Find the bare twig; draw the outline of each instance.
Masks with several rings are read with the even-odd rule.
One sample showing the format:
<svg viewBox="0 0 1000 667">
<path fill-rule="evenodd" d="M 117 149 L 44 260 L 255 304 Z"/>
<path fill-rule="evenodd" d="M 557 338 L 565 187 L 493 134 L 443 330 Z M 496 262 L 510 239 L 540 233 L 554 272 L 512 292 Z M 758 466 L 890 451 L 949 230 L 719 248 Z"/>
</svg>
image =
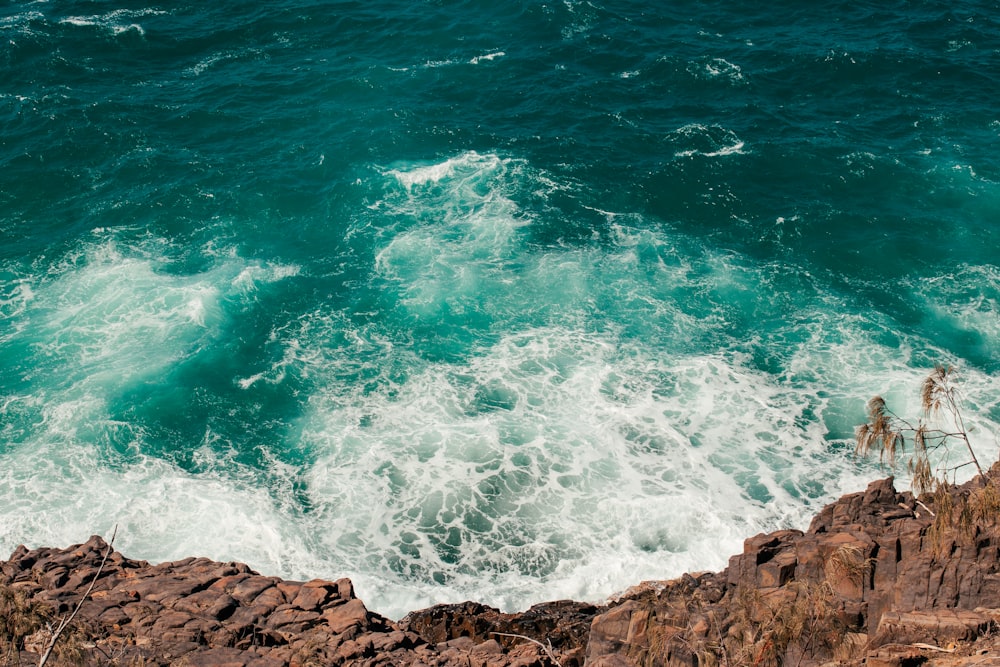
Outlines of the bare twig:
<svg viewBox="0 0 1000 667">
<path fill-rule="evenodd" d="M 492 632 L 491 634 L 497 636 L 504 636 L 524 639 L 537 645 L 543 649 L 551 661 L 558 667 L 562 667 L 560 662 L 556 658 L 550 641 L 547 645 L 535 639 L 520 634 L 496 632 Z"/>
<path fill-rule="evenodd" d="M 95 575 L 88 588 L 70 615 L 62 620 L 53 634 L 45 650 L 39 660 L 38 667 L 44 667 L 61 634 L 74 619 L 81 609 L 83 604 L 90 595 L 94 587 L 102 572 L 108 558 L 113 551 L 113 546 L 117 531 L 117 523 L 114 528 L 111 540 Z"/>
</svg>

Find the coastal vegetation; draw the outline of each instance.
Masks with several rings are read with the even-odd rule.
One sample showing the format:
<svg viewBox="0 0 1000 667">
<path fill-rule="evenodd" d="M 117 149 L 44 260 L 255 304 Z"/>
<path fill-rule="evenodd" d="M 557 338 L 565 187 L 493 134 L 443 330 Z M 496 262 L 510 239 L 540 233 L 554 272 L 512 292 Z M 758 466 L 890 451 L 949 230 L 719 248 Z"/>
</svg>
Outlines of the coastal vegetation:
<svg viewBox="0 0 1000 667">
<path fill-rule="evenodd" d="M 856 453 L 863 457 L 878 450 L 880 461 L 895 467 L 897 455 L 905 450 L 908 442 L 913 450 L 907 464 L 916 493 L 933 491 L 937 484 L 948 482 L 948 477 L 967 465 L 974 465 L 979 475 L 983 476 L 984 472 L 972 447 L 959 405 L 959 392 L 953 381 L 957 373 L 955 367 L 938 365 L 923 381 L 920 395 L 923 414 L 914 423 L 901 417 L 891 410 L 882 396 L 876 395 L 867 402 L 868 421 L 858 426 L 855 431 Z M 951 457 L 950 446 L 957 441 L 963 445 L 969 459 L 954 465 L 949 464 Z M 934 470 L 930 459 L 936 453 L 935 460 L 942 461 Z"/>
</svg>

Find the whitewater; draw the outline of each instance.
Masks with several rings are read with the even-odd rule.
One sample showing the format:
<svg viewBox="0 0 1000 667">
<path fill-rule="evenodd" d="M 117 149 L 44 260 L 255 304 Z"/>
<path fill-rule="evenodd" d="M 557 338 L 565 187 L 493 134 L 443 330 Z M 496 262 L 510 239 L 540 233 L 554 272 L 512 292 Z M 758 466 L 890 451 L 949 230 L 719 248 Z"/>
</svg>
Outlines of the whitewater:
<svg viewBox="0 0 1000 667">
<path fill-rule="evenodd" d="M 920 381 L 938 362 L 958 367 L 963 415 L 981 461 L 998 457 L 1000 154 L 1000 12 L 988 2 L 745 7 L 737 3 L 546 2 L 518 4 L 276 1 L 263 8 L 225 1 L 210 7 L 42 0 L 0 8 L 0 555 L 20 544 L 66 546 L 117 529 L 116 547 L 131 557 L 163 562 L 192 555 L 246 562 L 262 573 L 296 579 L 350 577 L 369 608 L 394 618 L 429 604 L 473 599 L 512 611 L 548 599 L 600 600 L 640 581 L 723 567 L 748 536 L 780 528 L 804 528 L 820 506 L 893 471 L 853 455 L 852 435 L 869 397 L 880 393 L 900 415 L 918 416 Z M 961 463 L 959 450 L 938 465 Z"/>
</svg>

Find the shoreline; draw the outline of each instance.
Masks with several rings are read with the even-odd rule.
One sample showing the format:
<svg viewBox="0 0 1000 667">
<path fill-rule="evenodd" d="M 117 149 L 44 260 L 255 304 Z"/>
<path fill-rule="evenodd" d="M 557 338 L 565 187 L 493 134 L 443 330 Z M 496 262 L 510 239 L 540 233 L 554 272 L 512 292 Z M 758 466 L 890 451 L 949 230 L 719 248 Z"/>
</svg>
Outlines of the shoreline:
<svg viewBox="0 0 1000 667">
<path fill-rule="evenodd" d="M 394 621 L 368 610 L 348 579 L 296 582 L 258 574 L 244 564 L 195 558 L 154 565 L 115 553 L 100 536 L 64 549 L 18 547 L 8 560 L 0 562 L 0 592 L 9 618 L 15 610 L 30 619 L 17 636 L 0 637 L 0 644 L 33 660 L 51 640 L 51 627 L 79 605 L 80 615 L 55 644 L 56 661 L 116 665 L 280 665 L 480 665 L 484 667 L 617 667 L 694 664 L 906 665 L 971 665 L 962 654 L 1000 655 L 1000 639 L 992 639 L 1000 613 L 1000 534 L 995 513 L 976 510 L 986 501 L 999 503 L 1000 466 L 989 473 L 931 497 L 896 492 L 892 477 L 871 483 L 865 491 L 844 496 L 817 513 L 807 531 L 782 530 L 749 538 L 723 571 L 688 573 L 674 580 L 642 582 L 601 604 L 567 601 L 546 602 L 509 614 L 476 602 L 435 605 Z"/>
</svg>

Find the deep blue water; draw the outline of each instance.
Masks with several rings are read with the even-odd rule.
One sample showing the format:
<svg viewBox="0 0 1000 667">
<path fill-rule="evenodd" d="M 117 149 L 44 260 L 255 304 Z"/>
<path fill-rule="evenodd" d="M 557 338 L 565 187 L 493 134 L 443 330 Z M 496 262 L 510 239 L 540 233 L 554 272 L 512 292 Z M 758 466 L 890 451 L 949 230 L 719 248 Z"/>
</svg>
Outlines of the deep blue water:
<svg viewBox="0 0 1000 667">
<path fill-rule="evenodd" d="M 510 609 L 553 598 L 599 599 L 640 580 L 723 566 L 748 535 L 781 527 L 802 527 L 822 504 L 886 472 L 852 458 L 851 436 L 869 396 L 880 392 L 904 415 L 916 414 L 918 382 L 936 362 L 959 367 L 964 416 L 983 460 L 996 459 L 1000 210 L 1000 4 L 995 2 L 771 3 L 759 8 L 724 2 L 277 2 L 162 5 L 42 0 L 5 4 L 0 20 L 0 554 L 19 545 L 67 545 L 119 526 L 117 546 L 129 555 L 156 561 L 201 554 L 293 578 L 350 576 L 370 607 L 394 617 L 429 603 L 474 598 Z"/>
</svg>

